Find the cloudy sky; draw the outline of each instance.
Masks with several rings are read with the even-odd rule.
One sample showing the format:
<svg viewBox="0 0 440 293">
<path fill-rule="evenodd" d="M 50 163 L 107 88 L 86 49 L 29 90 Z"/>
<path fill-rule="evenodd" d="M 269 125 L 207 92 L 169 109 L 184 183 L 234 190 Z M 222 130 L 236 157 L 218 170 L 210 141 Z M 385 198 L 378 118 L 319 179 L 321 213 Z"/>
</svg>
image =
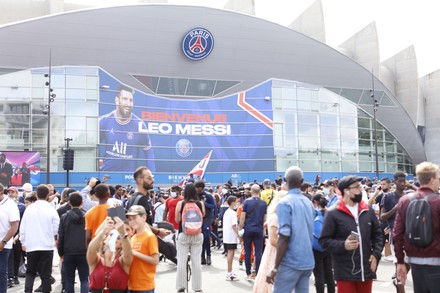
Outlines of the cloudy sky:
<svg viewBox="0 0 440 293">
<path fill-rule="evenodd" d="M 327 44 L 334 47 L 342 43 L 371 22 L 375 21 L 378 33 L 381 61 L 385 60 L 411 45 L 415 45 L 419 70 L 419 76 L 423 76 L 436 70 L 440 69 L 440 40 L 437 40 L 440 30 L 440 19 L 438 15 L 440 10 L 440 2 L 433 0 L 322 0 L 323 5 Z M 315 0 L 254 0 L 256 8 L 256 16 L 283 25 L 288 25 L 299 15 L 312 4 Z M 229 0 L 168 0 L 168 3 L 206 6 L 222 9 Z M 133 0 L 64 0 L 68 2 L 74 2 L 87 4 L 104 5 L 126 4 L 137 2 Z"/>
</svg>

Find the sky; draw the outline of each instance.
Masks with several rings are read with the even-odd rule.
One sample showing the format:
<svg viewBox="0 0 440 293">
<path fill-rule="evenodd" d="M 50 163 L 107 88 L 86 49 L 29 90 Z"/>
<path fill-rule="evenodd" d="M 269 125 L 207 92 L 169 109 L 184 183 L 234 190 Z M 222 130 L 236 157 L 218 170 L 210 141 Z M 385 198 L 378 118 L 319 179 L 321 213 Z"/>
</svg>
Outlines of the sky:
<svg viewBox="0 0 440 293">
<path fill-rule="evenodd" d="M 440 40 L 436 39 L 440 31 L 440 2 L 435 0 L 322 0 L 326 33 L 326 43 L 332 47 L 336 47 L 375 20 L 379 41 L 381 62 L 385 60 L 414 44 L 417 58 L 419 76 L 423 76 L 440 69 Z M 312 4 L 315 0 L 253 0 L 255 4 L 256 16 L 279 24 L 287 26 Z M 183 4 L 223 8 L 229 0 L 167 0 L 171 4 Z M 138 2 L 134 0 L 66 0 L 64 1 L 86 4 L 105 5 L 126 4 Z"/>
</svg>

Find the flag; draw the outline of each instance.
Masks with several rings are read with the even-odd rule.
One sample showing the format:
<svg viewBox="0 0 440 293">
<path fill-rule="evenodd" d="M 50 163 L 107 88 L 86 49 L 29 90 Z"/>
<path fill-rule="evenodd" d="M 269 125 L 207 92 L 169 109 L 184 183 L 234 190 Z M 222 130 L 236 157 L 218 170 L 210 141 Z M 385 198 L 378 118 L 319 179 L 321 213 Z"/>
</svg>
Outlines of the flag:
<svg viewBox="0 0 440 293">
<path fill-rule="evenodd" d="M 185 182 L 186 182 L 190 175 L 190 174 L 197 175 L 199 179 L 203 178 L 204 175 L 212 153 L 212 149 L 207 155 L 205 155 L 203 159 L 186 175 L 184 180 L 181 181 L 179 185 L 182 186 L 183 186 Z"/>
</svg>

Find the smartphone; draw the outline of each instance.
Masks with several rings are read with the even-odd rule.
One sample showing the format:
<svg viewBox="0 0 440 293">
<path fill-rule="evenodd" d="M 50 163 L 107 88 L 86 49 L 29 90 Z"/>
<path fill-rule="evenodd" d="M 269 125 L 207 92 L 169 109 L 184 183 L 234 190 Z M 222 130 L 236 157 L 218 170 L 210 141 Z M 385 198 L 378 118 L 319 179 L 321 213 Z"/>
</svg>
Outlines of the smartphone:
<svg viewBox="0 0 440 293">
<path fill-rule="evenodd" d="M 113 208 L 109 208 L 107 209 L 108 215 L 109 217 L 113 218 L 117 216 L 118 217 L 123 221 L 127 219 L 126 218 L 125 210 L 122 206 L 118 206 Z"/>
<path fill-rule="evenodd" d="M 359 240 L 359 234 L 357 232 L 353 231 L 352 230 L 350 235 L 352 240 Z"/>
</svg>

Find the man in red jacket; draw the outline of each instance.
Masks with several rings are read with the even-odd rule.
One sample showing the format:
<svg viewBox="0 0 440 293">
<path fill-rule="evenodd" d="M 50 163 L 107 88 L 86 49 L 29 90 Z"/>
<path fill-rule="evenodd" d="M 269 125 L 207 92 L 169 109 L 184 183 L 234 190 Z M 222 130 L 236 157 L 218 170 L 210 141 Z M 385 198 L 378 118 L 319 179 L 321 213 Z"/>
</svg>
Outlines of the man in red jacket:
<svg viewBox="0 0 440 293">
<path fill-rule="evenodd" d="M 397 259 L 397 277 L 403 285 L 407 277 L 407 271 L 404 262 L 405 251 L 412 269 L 413 283 L 415 293 L 426 292 L 438 292 L 438 288 L 440 280 L 440 196 L 437 194 L 429 200 L 431 210 L 433 239 L 432 243 L 425 248 L 420 248 L 413 245 L 405 236 L 405 230 L 406 212 L 410 202 L 410 195 L 405 196 L 399 200 L 393 232 L 393 238 L 395 254 Z M 416 175 L 421 187 L 417 189 L 414 194 L 416 198 L 422 198 L 433 193 L 438 193 L 440 182 L 440 171 L 439 166 L 430 162 L 424 162 L 416 166 Z"/>
</svg>

